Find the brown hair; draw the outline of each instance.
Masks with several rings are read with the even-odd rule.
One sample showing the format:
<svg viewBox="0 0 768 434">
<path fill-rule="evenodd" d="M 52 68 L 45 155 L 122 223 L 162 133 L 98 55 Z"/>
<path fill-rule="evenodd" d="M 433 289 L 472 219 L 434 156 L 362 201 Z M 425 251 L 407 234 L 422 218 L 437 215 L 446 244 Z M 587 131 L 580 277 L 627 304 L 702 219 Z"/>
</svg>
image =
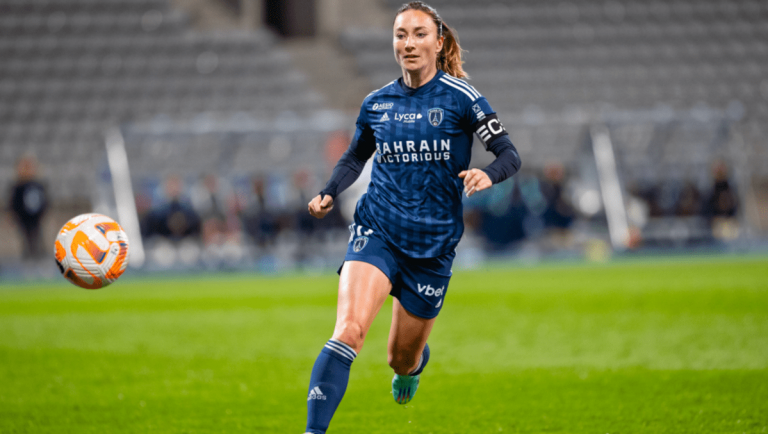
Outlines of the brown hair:
<svg viewBox="0 0 768 434">
<path fill-rule="evenodd" d="M 396 13 L 395 18 L 405 11 L 412 10 L 418 10 L 430 15 L 438 30 L 438 37 L 444 37 L 443 47 L 437 58 L 437 68 L 452 76 L 459 78 L 469 78 L 469 76 L 463 69 L 462 50 L 459 44 L 458 35 L 450 28 L 445 23 L 434 8 L 421 1 L 413 1 L 403 5 Z"/>
</svg>

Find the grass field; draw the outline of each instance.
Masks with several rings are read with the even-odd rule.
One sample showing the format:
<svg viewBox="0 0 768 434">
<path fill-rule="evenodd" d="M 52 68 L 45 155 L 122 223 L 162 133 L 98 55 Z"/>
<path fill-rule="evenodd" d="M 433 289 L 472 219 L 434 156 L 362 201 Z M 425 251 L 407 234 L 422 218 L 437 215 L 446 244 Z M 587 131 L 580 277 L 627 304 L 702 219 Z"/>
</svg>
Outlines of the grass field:
<svg viewBox="0 0 768 434">
<path fill-rule="evenodd" d="M 764 258 L 715 258 L 682 260 L 678 258 L 594 266 L 563 265 L 456 272 L 430 341 L 433 355 L 415 399 L 408 406 L 397 406 L 390 394 L 391 369 L 385 364 L 390 302 L 375 322 L 363 351 L 353 365 L 350 386 L 328 433 L 768 433 L 768 260 Z M 303 433 L 309 373 L 315 358 L 331 333 L 334 321 L 337 279 L 336 275 L 292 277 L 216 276 L 155 279 L 126 277 L 102 291 L 83 291 L 66 283 L 0 286 L 0 433 Z"/>
</svg>

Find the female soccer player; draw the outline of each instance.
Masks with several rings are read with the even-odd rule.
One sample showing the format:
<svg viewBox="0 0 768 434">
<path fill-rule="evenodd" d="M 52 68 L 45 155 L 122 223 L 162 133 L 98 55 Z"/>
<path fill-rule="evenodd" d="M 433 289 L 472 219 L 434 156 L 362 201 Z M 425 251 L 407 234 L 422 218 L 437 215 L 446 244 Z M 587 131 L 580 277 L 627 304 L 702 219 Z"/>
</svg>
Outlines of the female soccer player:
<svg viewBox="0 0 768 434">
<path fill-rule="evenodd" d="M 470 196 L 510 177 L 520 168 L 521 161 L 504 128 L 485 98 L 463 80 L 468 75 L 462 70 L 461 50 L 455 32 L 448 27 L 432 7 L 418 1 L 403 5 L 396 13 L 393 32 L 394 57 L 402 70 L 402 77 L 368 95 L 363 102 L 356 125 L 357 129 L 349 148 L 338 162 L 324 190 L 308 204 L 309 214 L 321 219 L 332 209 L 334 198 L 356 180 L 368 159 L 375 154 L 370 185 L 357 204 L 347 253 L 341 266 L 336 325 L 332 336 L 319 355 L 313 368 L 309 387 L 307 433 L 326 433 L 332 417 L 346 390 L 351 365 L 361 349 L 370 326 L 389 294 L 393 296 L 392 322 L 388 345 L 388 361 L 393 370 L 392 393 L 397 403 L 404 404 L 413 398 L 430 355 L 427 340 L 446 296 L 456 246 L 463 232 L 462 209 L 462 190 Z M 474 134 L 478 134 L 488 150 L 496 155 L 495 161 L 484 169 L 468 169 Z"/>
</svg>

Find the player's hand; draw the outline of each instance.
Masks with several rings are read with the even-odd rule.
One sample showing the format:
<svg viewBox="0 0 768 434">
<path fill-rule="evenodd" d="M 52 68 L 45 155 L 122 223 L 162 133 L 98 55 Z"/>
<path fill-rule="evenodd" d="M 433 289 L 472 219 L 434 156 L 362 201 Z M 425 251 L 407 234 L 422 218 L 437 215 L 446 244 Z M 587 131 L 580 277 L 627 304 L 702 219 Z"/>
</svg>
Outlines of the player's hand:
<svg viewBox="0 0 768 434">
<path fill-rule="evenodd" d="M 317 195 L 308 205 L 308 210 L 311 215 L 316 218 L 321 219 L 325 217 L 333 208 L 333 198 L 329 195 L 324 195 L 321 199 L 321 195 Z"/>
<path fill-rule="evenodd" d="M 486 189 L 492 187 L 492 182 L 487 174 L 483 170 L 477 169 L 469 169 L 471 170 L 462 171 L 458 176 L 464 180 L 464 191 L 467 197 L 469 197 L 475 193 Z"/>
</svg>

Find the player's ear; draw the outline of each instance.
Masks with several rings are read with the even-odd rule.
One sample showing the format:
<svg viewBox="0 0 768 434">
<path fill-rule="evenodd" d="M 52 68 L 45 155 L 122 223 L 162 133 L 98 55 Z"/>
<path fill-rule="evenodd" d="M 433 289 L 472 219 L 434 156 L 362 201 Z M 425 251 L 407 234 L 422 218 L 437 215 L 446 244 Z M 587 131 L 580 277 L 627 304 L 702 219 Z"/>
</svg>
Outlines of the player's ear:
<svg viewBox="0 0 768 434">
<path fill-rule="evenodd" d="M 439 55 L 442 50 L 444 43 L 445 37 L 443 36 L 439 36 L 437 42 L 437 47 L 436 52 L 439 58 Z"/>
</svg>

